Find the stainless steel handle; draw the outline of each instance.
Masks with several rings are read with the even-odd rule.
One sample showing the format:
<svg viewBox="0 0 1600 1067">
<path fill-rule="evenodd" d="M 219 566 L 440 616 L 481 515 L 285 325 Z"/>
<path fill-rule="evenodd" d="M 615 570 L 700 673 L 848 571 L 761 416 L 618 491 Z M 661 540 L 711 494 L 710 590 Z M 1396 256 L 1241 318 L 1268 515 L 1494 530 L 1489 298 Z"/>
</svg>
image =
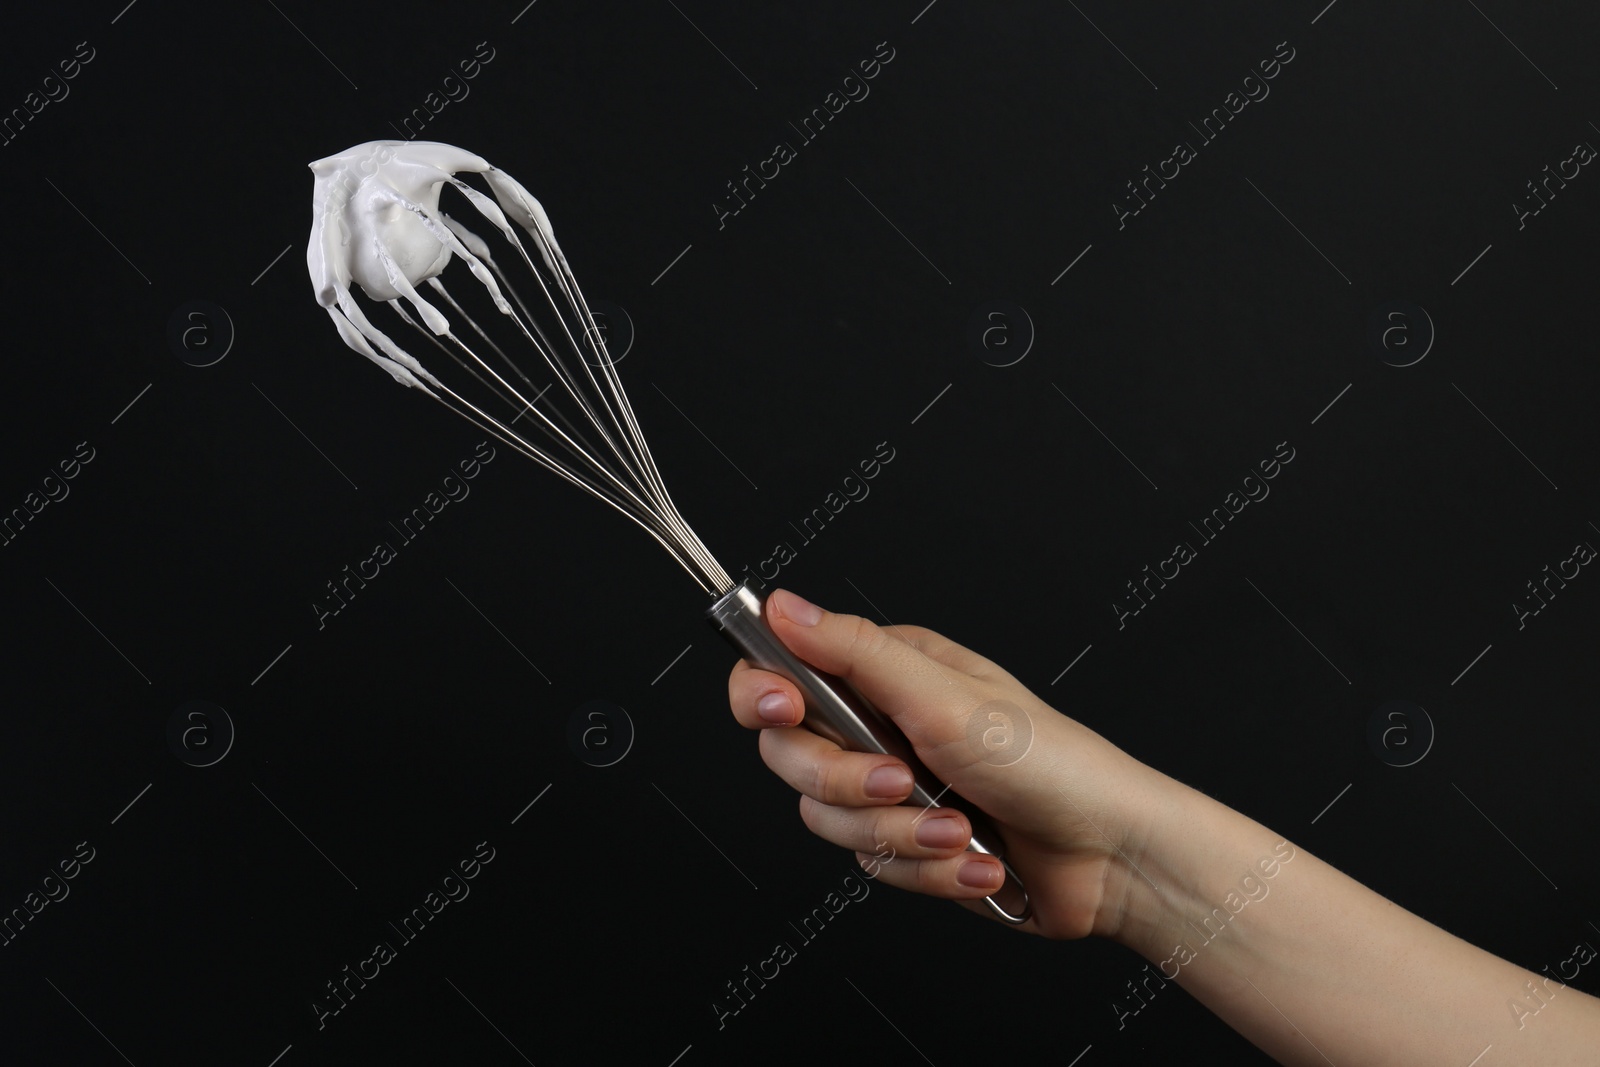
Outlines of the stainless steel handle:
<svg viewBox="0 0 1600 1067">
<path fill-rule="evenodd" d="M 708 621 L 754 666 L 782 675 L 795 684 L 805 697 L 807 707 L 803 725 L 848 750 L 892 755 L 908 764 L 915 782 L 905 805 L 925 808 L 952 807 L 965 813 L 973 829 L 968 850 L 994 856 L 1004 867 L 1007 877 L 1000 890 L 984 900 L 994 914 L 1008 923 L 1023 924 L 1032 915 L 1031 902 L 1020 879 L 1005 860 L 999 837 L 978 808 L 955 794 L 923 765 L 900 730 L 847 682 L 813 668 L 790 652 L 771 630 L 764 613 L 765 596 L 748 579 L 715 601 L 707 612 Z M 1011 907 L 1003 906 L 996 898 L 1005 895 Z"/>
</svg>

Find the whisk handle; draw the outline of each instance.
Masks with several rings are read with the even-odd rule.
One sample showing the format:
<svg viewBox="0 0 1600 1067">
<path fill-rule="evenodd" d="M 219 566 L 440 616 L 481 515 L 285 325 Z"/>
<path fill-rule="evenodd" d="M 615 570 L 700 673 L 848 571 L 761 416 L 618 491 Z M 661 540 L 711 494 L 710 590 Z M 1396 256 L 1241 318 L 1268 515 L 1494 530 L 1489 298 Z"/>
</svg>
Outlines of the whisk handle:
<svg viewBox="0 0 1600 1067">
<path fill-rule="evenodd" d="M 921 763 L 902 732 L 849 683 L 811 667 L 788 650 L 770 629 L 764 610 L 765 598 L 748 580 L 717 599 L 707 612 L 708 621 L 754 666 L 785 676 L 800 689 L 807 703 L 804 725 L 847 750 L 893 755 L 907 764 L 915 782 L 905 805 L 925 808 L 952 807 L 964 812 L 973 828 L 968 850 L 993 856 L 1001 861 L 1008 877 L 999 891 L 984 900 L 996 917 L 1013 924 L 1025 923 L 1031 915 L 1031 903 L 1020 879 L 1005 860 L 999 836 L 975 806 L 956 795 Z"/>
</svg>

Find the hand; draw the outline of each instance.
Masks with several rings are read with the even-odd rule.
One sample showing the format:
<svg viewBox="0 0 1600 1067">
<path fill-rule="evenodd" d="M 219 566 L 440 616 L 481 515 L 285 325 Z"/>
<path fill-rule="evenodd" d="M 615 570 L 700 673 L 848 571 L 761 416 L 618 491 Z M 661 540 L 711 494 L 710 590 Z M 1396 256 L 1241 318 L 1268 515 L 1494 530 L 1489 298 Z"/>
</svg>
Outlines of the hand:
<svg viewBox="0 0 1600 1067">
<path fill-rule="evenodd" d="M 1600 1001 L 1477 949 L 1385 899 L 1246 816 L 1133 760 L 1093 731 L 1055 712 L 997 665 L 931 631 L 828 613 L 781 589 L 767 599 L 767 618 L 778 639 L 805 662 L 850 682 L 902 730 L 927 768 L 989 816 L 1003 840 L 1008 861 L 1030 891 L 1034 913 L 1022 929 L 1053 938 L 1104 935 L 1143 955 L 1163 982 L 1175 982 L 1280 1063 L 1461 1064 L 1486 1045 L 1520 1063 L 1593 1065 L 1600 1042 Z M 909 794 L 909 778 L 890 789 L 899 759 L 847 751 L 797 726 L 804 706 L 791 682 L 740 662 L 730 676 L 730 703 L 741 724 L 761 730 L 760 749 L 768 766 L 802 793 L 801 816 L 815 834 L 850 849 L 883 882 L 950 900 L 990 917 L 981 899 L 999 886 L 998 862 L 963 850 L 971 829 L 963 815 L 899 805 Z M 1022 725 L 1009 736 L 1021 749 L 983 743 L 991 709 L 1003 711 Z M 1137 994 L 1115 1008 L 1120 1026 L 1144 1004 Z"/>
<path fill-rule="evenodd" d="M 1034 915 L 1022 928 L 1049 937 L 1116 936 L 1136 859 L 1128 856 L 1155 812 L 1168 780 L 1124 754 L 1099 735 L 1058 713 L 994 663 L 932 631 L 911 626 L 880 627 L 864 618 L 827 612 L 786 591 L 777 589 L 767 600 L 766 615 L 775 634 L 795 654 L 817 668 L 847 680 L 900 728 L 929 770 L 989 816 L 1004 842 L 1006 858 L 1030 892 Z M 804 720 L 804 701 L 792 682 L 739 661 L 729 679 L 730 704 L 740 724 L 762 730 L 759 749 L 768 767 L 801 793 L 800 817 L 821 838 L 855 851 L 863 866 L 877 867 L 880 881 L 957 902 L 989 916 L 982 899 L 999 888 L 1004 872 L 996 860 L 964 851 L 972 833 L 967 818 L 952 809 L 900 806 L 912 788 L 908 769 L 892 756 L 849 752 L 807 730 L 792 729 Z M 893 849 L 891 862 L 872 859 Z"/>
</svg>

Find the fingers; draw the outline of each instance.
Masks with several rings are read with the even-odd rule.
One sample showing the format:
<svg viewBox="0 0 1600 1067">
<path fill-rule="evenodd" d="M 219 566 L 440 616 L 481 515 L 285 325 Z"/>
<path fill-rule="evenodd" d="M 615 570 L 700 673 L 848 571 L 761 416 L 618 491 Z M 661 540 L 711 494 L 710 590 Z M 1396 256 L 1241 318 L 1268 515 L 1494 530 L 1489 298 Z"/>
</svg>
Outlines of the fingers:
<svg viewBox="0 0 1600 1067">
<path fill-rule="evenodd" d="M 898 722 L 912 740 L 936 747 L 954 739 L 961 727 L 951 720 L 951 707 L 966 704 L 973 680 L 952 665 L 942 665 L 919 645 L 926 644 L 944 653 L 960 647 L 921 628 L 910 631 L 914 641 L 898 635 L 909 628 L 881 627 L 862 617 L 828 612 L 781 588 L 772 592 L 766 602 L 766 617 L 773 631 L 793 653 L 819 669 L 849 681 L 876 706 Z"/>
<path fill-rule="evenodd" d="M 935 675 L 949 697 L 951 681 L 1011 679 L 1004 671 L 984 657 L 926 627 L 896 624 L 881 629 L 866 619 L 831 614 L 828 629 L 833 643 L 853 625 L 847 636 L 863 650 L 850 670 L 835 670 L 815 660 L 816 665 L 844 677 L 851 677 L 875 703 L 907 691 L 907 687 L 884 686 L 881 681 L 904 680 L 899 668 L 907 663 L 920 668 L 925 675 Z M 804 697 L 789 680 L 740 660 L 734 665 L 729 678 L 729 703 L 741 725 L 751 729 L 796 725 L 804 718 Z M 769 600 L 768 619 L 776 630 L 793 619 L 782 614 L 783 601 L 806 603 L 782 590 Z M 866 649 L 878 641 L 881 634 L 880 656 L 868 656 Z M 793 648 L 806 639 L 802 636 L 795 641 L 783 638 Z"/>
<path fill-rule="evenodd" d="M 728 685 L 730 706 L 737 721 L 746 728 L 757 729 L 798 724 L 804 716 L 804 700 L 794 684 L 779 675 L 752 667 L 745 660 L 739 660 L 730 675 Z"/>
<path fill-rule="evenodd" d="M 771 770 L 796 790 L 824 804 L 859 807 L 900 804 L 911 794 L 912 778 L 904 763 L 891 756 L 846 751 L 808 730 L 766 730 L 761 734 L 759 747 L 764 761 Z"/>
<path fill-rule="evenodd" d="M 847 752 L 808 731 L 767 730 L 761 734 L 761 753 L 770 768 L 801 793 L 800 814 L 807 827 L 820 838 L 852 850 L 870 873 L 898 887 L 950 900 L 977 900 L 997 890 L 1005 877 L 1000 864 L 992 858 L 964 851 L 971 838 L 971 824 L 961 812 L 948 808 L 924 809 L 900 804 L 909 791 L 910 779 L 902 764 L 886 757 Z"/>
<path fill-rule="evenodd" d="M 915 645 L 862 617 L 828 612 L 787 590 L 774 590 L 766 602 L 766 615 L 770 626 L 788 648 L 816 667 L 862 686 L 875 681 L 881 685 L 901 680 L 896 676 L 910 669 L 921 678 L 937 668 Z"/>
<path fill-rule="evenodd" d="M 911 791 L 912 778 L 902 762 L 890 756 L 846 751 L 808 730 L 786 729 L 804 720 L 805 700 L 793 682 L 740 660 L 729 675 L 729 703 L 739 724 L 760 731 L 760 751 L 769 768 L 801 794 L 801 818 L 818 837 L 852 850 L 871 876 L 905 889 L 946 899 L 972 902 L 996 892 L 1005 880 L 1004 869 L 995 858 L 965 850 L 971 839 L 971 824 L 959 810 L 901 806 Z M 919 744 L 937 749 L 965 734 L 960 710 L 967 710 L 984 681 L 1010 679 L 989 661 L 927 628 L 906 626 L 880 627 L 864 618 L 827 612 L 788 592 L 777 589 L 766 601 L 766 617 L 775 634 L 794 654 L 823 671 L 848 680 Z"/>
<path fill-rule="evenodd" d="M 867 872 L 878 880 L 902 889 L 940 898 L 959 901 L 975 901 L 995 893 L 1003 884 L 1005 876 L 1001 864 L 992 857 L 966 852 L 944 859 L 910 859 L 897 853 L 885 858 L 884 849 L 873 855 L 857 852 L 856 859 Z"/>
<path fill-rule="evenodd" d="M 856 852 L 858 860 L 871 875 L 897 887 L 949 900 L 976 900 L 995 892 L 1004 880 L 1004 871 L 994 858 L 964 851 L 971 839 L 971 825 L 963 813 L 950 808 L 925 809 L 901 804 L 909 791 L 910 779 L 902 764 L 888 757 L 848 752 L 806 730 L 767 730 L 760 735 L 761 754 L 770 768 L 801 793 L 800 818 L 816 836 Z"/>
<path fill-rule="evenodd" d="M 825 840 L 855 850 L 858 862 L 873 876 L 898 887 L 946 899 L 972 901 L 995 892 L 1004 880 L 1003 868 L 994 858 L 964 851 L 972 833 L 967 817 L 949 808 L 921 809 L 903 806 L 883 808 L 854 808 L 825 805 L 803 795 L 800 804 L 801 817 L 811 831 Z"/>
<path fill-rule="evenodd" d="M 971 827 L 964 814 L 947 808 L 923 809 L 919 807 L 898 805 L 890 807 L 854 808 L 824 804 L 802 795 L 799 805 L 802 820 L 815 835 L 831 843 L 861 853 L 883 853 L 886 848 L 895 856 L 913 859 L 946 858 L 960 854 L 971 839 Z"/>
<path fill-rule="evenodd" d="M 925 627 L 908 624 L 891 624 L 885 627 L 891 634 L 907 642 L 937 664 L 986 681 L 994 676 L 1009 676 L 990 660 L 938 632 Z"/>
<path fill-rule="evenodd" d="M 870 876 L 899 888 L 955 901 L 978 901 L 1002 886 L 1006 874 L 994 858 L 966 851 L 972 824 L 956 809 L 901 806 L 913 785 L 905 765 L 891 757 L 844 750 L 807 729 L 783 729 L 801 722 L 806 704 L 791 681 L 740 660 L 728 677 L 728 700 L 741 726 L 762 731 L 760 748 L 765 765 L 800 793 L 801 820 L 820 838 L 852 850 Z M 890 637 L 915 656 L 933 657 L 955 670 L 982 669 L 988 661 L 923 627 L 901 627 L 905 637 Z"/>
</svg>

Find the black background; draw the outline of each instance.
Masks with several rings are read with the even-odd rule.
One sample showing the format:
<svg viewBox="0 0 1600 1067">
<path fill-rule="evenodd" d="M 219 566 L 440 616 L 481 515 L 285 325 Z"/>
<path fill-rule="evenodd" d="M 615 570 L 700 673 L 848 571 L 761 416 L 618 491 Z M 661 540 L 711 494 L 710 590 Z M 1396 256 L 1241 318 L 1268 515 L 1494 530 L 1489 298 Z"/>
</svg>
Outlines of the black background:
<svg viewBox="0 0 1600 1067">
<path fill-rule="evenodd" d="M 83 840 L 96 858 L 0 952 L 3 1046 L 17 1062 L 435 1063 L 1032 1062 L 1254 1062 L 1260 1055 L 1173 986 L 1119 1028 L 1115 1002 L 1143 963 L 1118 946 L 1025 938 L 940 902 L 874 886 L 720 1031 L 711 1004 L 855 868 L 849 854 L 812 838 L 724 704 L 730 653 L 699 619 L 706 599 L 635 529 L 506 449 L 401 557 L 321 630 L 311 606 L 483 438 L 343 347 L 302 272 L 312 159 L 385 137 L 485 41 L 495 57 L 420 134 L 478 151 L 539 195 L 588 295 L 627 308 L 638 337 L 621 370 L 680 508 L 731 572 L 756 563 L 883 441 L 896 458 L 784 571 L 782 581 L 832 609 L 930 625 L 995 658 L 1055 705 L 1154 765 L 1241 809 L 1433 922 L 1536 971 L 1597 937 L 1595 579 L 1586 569 L 1520 631 L 1512 603 L 1597 530 L 1593 241 L 1600 195 L 1588 167 L 1519 230 L 1525 184 L 1599 136 L 1592 4 L 1113 5 L 573 3 L 228 4 L 112 1 L 6 17 L 0 104 L 9 113 L 85 40 L 95 58 L 6 145 L 9 343 L 0 505 L 8 514 L 85 440 L 96 456 L 0 553 L 7 642 L 0 912 L 10 913 Z M 323 1030 L 310 1004 L 483 840 L 495 860 Z M 1112 603 L 1285 440 L 1296 458 L 1196 561 L 1120 630 Z M 1269 89 L 1121 229 L 1112 206 L 1282 41 L 1295 51 Z M 1367 744 L 1369 716 L 1391 698 L 1425 707 L 1438 735 L 1421 763 L 1391 768 Z M 191 699 L 225 707 L 237 736 L 220 763 L 193 768 L 167 743 L 168 720 Z M 625 707 L 637 735 L 624 760 L 596 769 L 567 740 L 573 711 L 597 698 Z M 167 341 L 169 319 L 194 299 L 224 307 L 236 336 L 221 362 L 194 368 Z M 1395 300 L 1425 309 L 1438 337 L 1420 364 L 1390 367 L 1369 339 L 1373 314 Z M 1020 363 L 968 345 L 972 315 L 995 300 L 1026 308 L 1037 337 Z M 883 41 L 895 56 L 812 144 L 790 130 Z M 720 229 L 714 203 L 782 139 L 799 157 Z M 1024 343 L 1014 315 L 994 340 Z"/>
</svg>

